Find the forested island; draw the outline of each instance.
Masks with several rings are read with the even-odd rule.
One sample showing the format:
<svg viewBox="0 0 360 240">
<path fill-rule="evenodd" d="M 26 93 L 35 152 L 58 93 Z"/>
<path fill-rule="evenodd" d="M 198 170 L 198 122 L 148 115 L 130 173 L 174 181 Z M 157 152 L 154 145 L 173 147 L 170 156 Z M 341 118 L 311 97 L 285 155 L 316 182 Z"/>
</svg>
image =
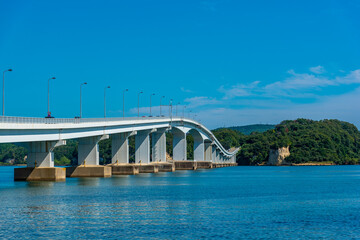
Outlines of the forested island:
<svg viewBox="0 0 360 240">
<path fill-rule="evenodd" d="M 238 127 L 222 128 L 213 130 L 214 134 L 221 143 L 226 149 L 241 146 L 241 149 L 237 155 L 237 162 L 241 165 L 264 165 L 268 163 L 270 153 L 281 149 L 286 149 L 291 154 L 286 157 L 284 163 L 291 165 L 296 164 L 358 164 L 360 157 L 360 133 L 354 125 L 349 123 L 337 120 L 325 120 L 317 121 L 305 119 L 298 119 L 296 120 L 286 120 L 277 125 L 261 125 L 261 124 Z M 27 152 L 26 148 L 12 144 L 0 144 L 0 165 L 7 165 L 22 164 L 26 163 L 26 156 Z M 77 157 L 77 142 L 73 140 L 68 140 L 66 145 L 55 148 L 54 153 L 56 165 L 76 165 Z M 111 162 L 111 139 L 107 139 L 99 142 L 99 147 L 101 163 L 106 164 Z M 187 136 L 188 144 L 188 160 L 193 158 L 193 138 L 189 135 Z M 134 162 L 134 137 L 129 137 L 130 162 Z M 172 135 L 167 133 L 167 152 L 172 156 Z"/>
</svg>

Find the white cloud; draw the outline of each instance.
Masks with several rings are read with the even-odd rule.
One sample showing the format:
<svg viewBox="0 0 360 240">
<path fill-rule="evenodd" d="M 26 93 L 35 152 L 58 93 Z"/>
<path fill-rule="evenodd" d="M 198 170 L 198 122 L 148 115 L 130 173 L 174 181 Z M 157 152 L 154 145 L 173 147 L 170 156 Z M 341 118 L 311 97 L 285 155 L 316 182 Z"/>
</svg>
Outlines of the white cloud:
<svg viewBox="0 0 360 240">
<path fill-rule="evenodd" d="M 316 97 L 316 90 L 331 86 L 336 86 L 354 84 L 360 84 L 360 69 L 351 72 L 344 76 L 338 76 L 331 78 L 324 76 L 319 76 L 309 73 L 297 73 L 293 70 L 289 70 L 288 72 L 290 76 L 284 80 L 275 82 L 265 85 L 260 85 L 260 81 L 256 81 L 249 84 L 238 84 L 228 88 L 222 86 L 217 90 L 224 94 L 223 100 L 233 99 L 233 98 L 250 96 L 275 97 L 305 98 Z"/>
<path fill-rule="evenodd" d="M 219 86 L 221 87 L 217 90 L 220 92 L 225 94 L 226 95 L 222 98 L 225 99 L 231 99 L 237 97 L 242 97 L 247 96 L 254 95 L 254 88 L 255 90 L 258 86 L 260 82 L 261 81 L 255 81 L 247 85 L 243 84 L 238 84 L 233 86 L 228 89 L 227 89 L 223 86 Z"/>
<path fill-rule="evenodd" d="M 319 65 L 319 66 L 309 68 L 310 71 L 317 74 L 321 74 L 326 72 L 324 68 L 324 67 Z"/>
<path fill-rule="evenodd" d="M 197 97 L 187 98 L 183 101 L 187 103 L 188 103 L 189 107 L 192 108 L 193 108 L 201 106 L 208 105 L 218 104 L 221 102 L 214 98 L 210 98 L 205 96 L 199 96 Z"/>
<path fill-rule="evenodd" d="M 298 90 L 311 89 L 318 87 L 322 87 L 335 86 L 352 84 L 356 83 L 360 83 L 360 69 L 358 70 L 352 71 L 348 74 L 344 76 L 338 76 L 334 78 L 329 78 L 322 76 L 321 77 L 306 73 L 299 74 L 294 72 L 292 69 L 287 72 L 292 76 L 283 81 L 279 81 L 265 86 L 265 89 L 275 89 L 275 88 L 287 90 L 290 89 Z"/>
<path fill-rule="evenodd" d="M 343 77 L 338 77 L 337 76 L 336 81 L 339 85 L 342 84 L 349 84 L 360 83 L 360 69 L 352 71 L 349 74 Z"/>
<path fill-rule="evenodd" d="M 260 123 L 265 123 L 276 124 L 284 120 L 288 120 L 300 118 L 307 118 L 316 120 L 327 119 L 337 119 L 350 122 L 360 127 L 360 111 L 359 111 L 356 103 L 360 102 L 360 87 L 352 92 L 334 97 L 325 97 L 319 102 L 308 104 L 299 104 L 288 102 L 273 105 L 267 108 L 246 108 L 240 109 L 220 108 L 208 109 L 197 113 L 199 119 L 210 129 L 226 126 L 237 126 Z"/>
<path fill-rule="evenodd" d="M 331 80 L 325 77 L 318 77 L 312 74 L 304 73 L 300 74 L 296 73 L 292 70 L 287 71 L 291 76 L 283 81 L 279 81 L 269 84 L 265 86 L 265 90 L 272 90 L 276 89 L 283 90 L 296 89 L 294 90 L 303 89 L 311 89 L 315 87 L 324 87 L 326 86 L 337 85 L 337 84 L 335 80 Z"/>
<path fill-rule="evenodd" d="M 188 93 L 193 93 L 193 91 L 188 89 L 186 89 L 183 87 L 182 87 L 179 89 L 183 92 Z"/>
</svg>

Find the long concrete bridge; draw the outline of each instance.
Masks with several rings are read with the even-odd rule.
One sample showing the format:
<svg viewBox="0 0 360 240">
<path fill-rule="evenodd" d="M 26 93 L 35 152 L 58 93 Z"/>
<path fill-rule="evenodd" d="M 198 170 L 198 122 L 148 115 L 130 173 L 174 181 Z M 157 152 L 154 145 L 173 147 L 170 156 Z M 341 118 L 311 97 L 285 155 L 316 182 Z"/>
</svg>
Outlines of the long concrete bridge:
<svg viewBox="0 0 360 240">
<path fill-rule="evenodd" d="M 27 168 L 15 168 L 14 180 L 65 180 L 65 177 L 107 177 L 113 174 L 135 174 L 141 172 L 173 171 L 177 169 L 186 169 L 207 168 L 225 166 L 232 166 L 236 164 L 236 154 L 239 149 L 231 151 L 226 150 L 208 129 L 200 123 L 191 119 L 176 117 L 113 118 L 112 118 L 58 118 L 0 117 L 0 143 L 19 143 L 28 149 Z M 67 139 L 76 139 L 78 143 L 78 159 L 77 166 L 65 168 L 54 167 L 54 148 L 65 145 Z M 111 135 L 112 147 L 112 159 L 110 164 L 106 166 L 99 165 L 99 141 L 109 138 Z M 171 160 L 166 159 L 166 132 L 173 133 L 173 155 Z M 186 134 L 192 134 L 194 141 L 194 159 L 187 160 L 187 143 Z M 135 136 L 135 164 L 129 164 L 129 145 L 128 140 L 130 136 Z"/>
</svg>

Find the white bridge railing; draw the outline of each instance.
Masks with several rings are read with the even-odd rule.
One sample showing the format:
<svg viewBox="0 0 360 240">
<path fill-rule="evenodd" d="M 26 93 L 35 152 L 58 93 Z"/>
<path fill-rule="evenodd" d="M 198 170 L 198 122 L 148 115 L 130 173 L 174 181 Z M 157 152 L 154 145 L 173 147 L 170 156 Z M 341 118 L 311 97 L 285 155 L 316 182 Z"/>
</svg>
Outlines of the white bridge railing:
<svg viewBox="0 0 360 240">
<path fill-rule="evenodd" d="M 76 124 L 80 123 L 101 122 L 126 121 L 137 120 L 149 120 L 160 119 L 158 120 L 164 119 L 168 119 L 171 117 L 129 117 L 121 118 L 123 117 L 109 118 L 48 118 L 26 117 L 18 117 L 0 116 L 0 123 L 5 123 L 26 124 L 58 124 L 69 123 Z M 181 117 L 181 119 L 185 119 L 183 118 Z"/>
</svg>

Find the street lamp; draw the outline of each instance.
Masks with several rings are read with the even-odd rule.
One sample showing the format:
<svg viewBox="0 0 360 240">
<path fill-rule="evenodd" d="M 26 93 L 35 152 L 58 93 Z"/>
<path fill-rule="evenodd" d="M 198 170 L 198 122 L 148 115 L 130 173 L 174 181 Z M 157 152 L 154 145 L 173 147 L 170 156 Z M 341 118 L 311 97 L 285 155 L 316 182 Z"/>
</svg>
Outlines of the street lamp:
<svg viewBox="0 0 360 240">
<path fill-rule="evenodd" d="M 152 117 L 151 106 L 152 108 L 152 102 L 151 99 L 152 101 L 152 96 L 153 96 L 156 94 L 154 93 L 150 95 L 150 117 Z"/>
<path fill-rule="evenodd" d="M 129 89 L 125 89 L 124 91 L 123 89 L 123 119 L 125 116 L 125 92 L 129 91 L 127 90 Z"/>
<path fill-rule="evenodd" d="M 111 87 L 109 86 L 108 86 L 104 88 L 104 118 L 106 118 L 106 89 Z"/>
<path fill-rule="evenodd" d="M 80 85 L 80 118 L 82 118 L 82 85 L 86 85 L 88 83 L 86 82 L 82 83 Z"/>
<path fill-rule="evenodd" d="M 4 71 L 3 72 L 3 85 L 2 100 L 2 114 L 4 117 L 4 109 L 5 111 L 4 106 L 4 100 L 5 102 L 4 97 L 5 89 L 4 91 L 5 87 L 5 72 L 11 72 L 12 70 L 13 69 L 8 69 Z"/>
<path fill-rule="evenodd" d="M 170 110 L 169 114 L 170 120 L 172 125 L 172 105 L 173 99 L 170 99 L 169 106 L 169 112 Z"/>
<path fill-rule="evenodd" d="M 139 97 L 141 93 L 142 95 L 143 91 L 142 91 L 138 93 L 138 117 L 140 117 L 139 110 Z"/>
<path fill-rule="evenodd" d="M 165 96 L 162 96 L 160 99 L 160 118 L 162 115 L 162 98 L 165 98 Z"/>
<path fill-rule="evenodd" d="M 54 80 L 57 78 L 54 77 L 52 77 L 48 79 L 48 117 L 51 117 L 50 106 L 50 80 Z"/>
<path fill-rule="evenodd" d="M 180 103 L 179 101 L 176 105 L 176 115 L 174 116 L 178 116 L 178 106 Z"/>
<path fill-rule="evenodd" d="M 170 99 L 169 104 L 169 117 L 172 117 L 172 105 L 173 99 Z"/>
</svg>

